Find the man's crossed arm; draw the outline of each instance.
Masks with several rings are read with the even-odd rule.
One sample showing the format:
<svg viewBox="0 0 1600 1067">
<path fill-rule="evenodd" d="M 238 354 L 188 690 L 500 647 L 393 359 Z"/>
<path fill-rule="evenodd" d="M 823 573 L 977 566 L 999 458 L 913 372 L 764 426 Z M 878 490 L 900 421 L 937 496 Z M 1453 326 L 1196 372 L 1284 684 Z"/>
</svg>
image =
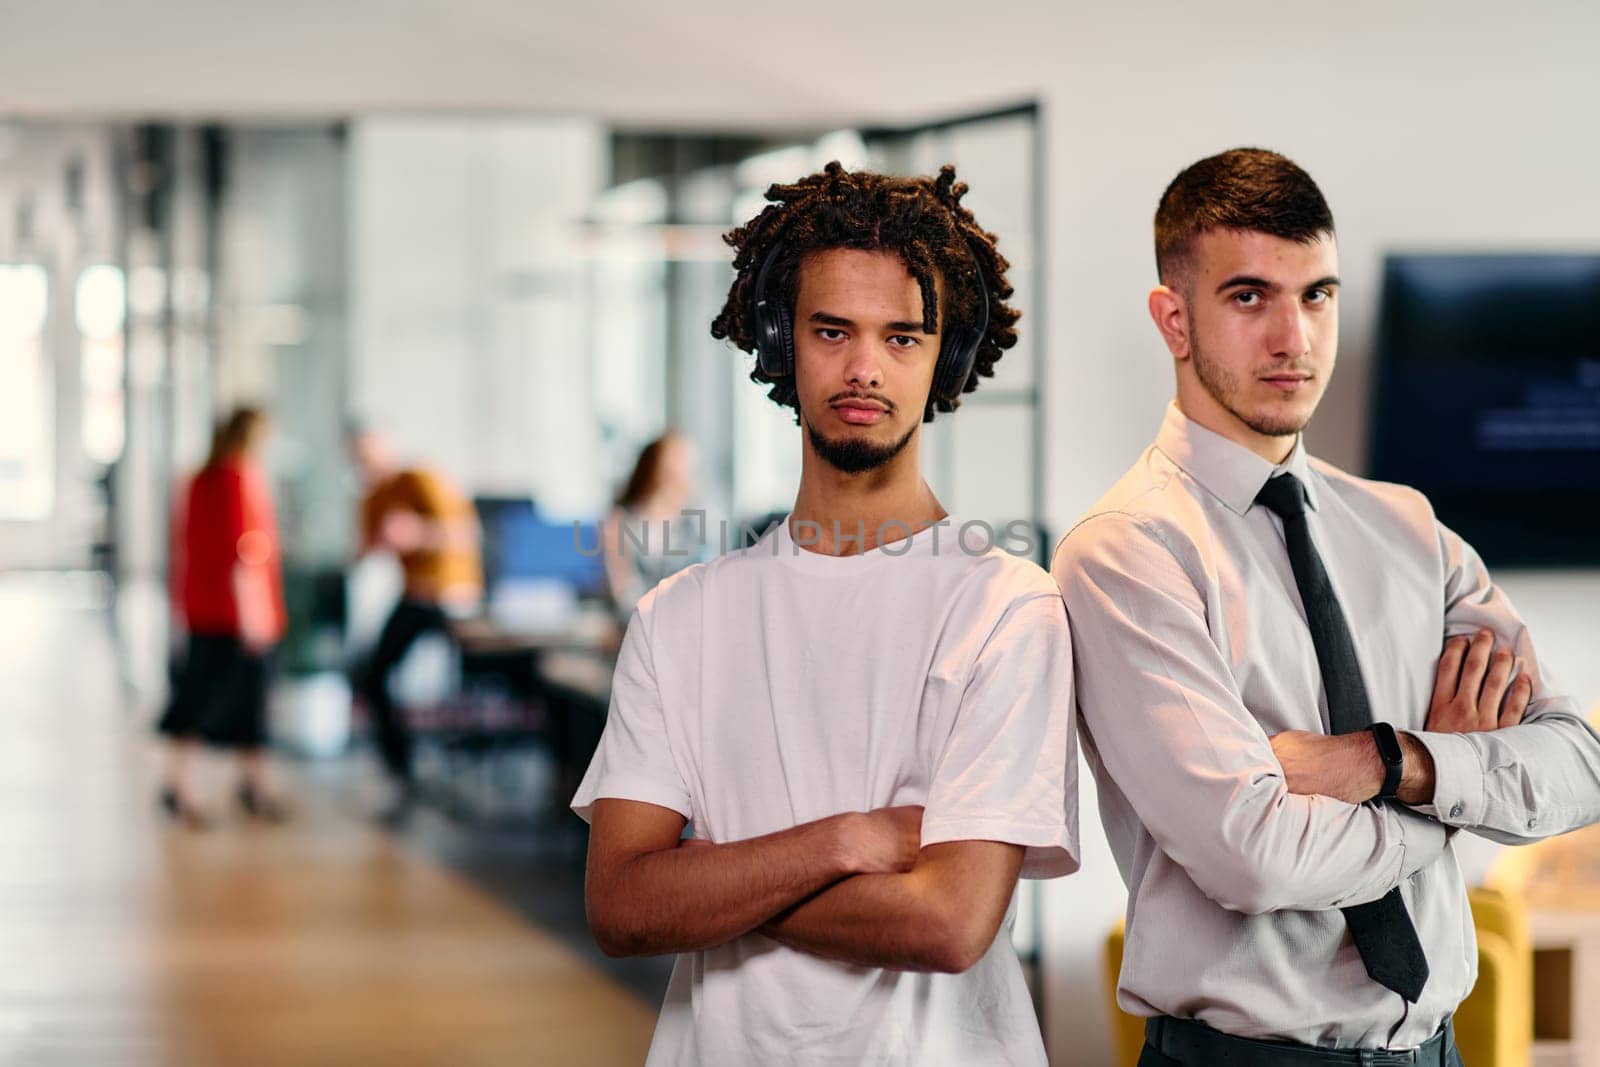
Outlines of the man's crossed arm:
<svg viewBox="0 0 1600 1067">
<path fill-rule="evenodd" d="M 644 955 L 704 950 L 757 930 L 800 951 L 852 963 L 908 970 L 957 972 L 969 968 L 986 952 L 996 936 L 1021 867 L 1022 846 L 986 841 L 954 841 L 920 848 L 921 808 L 903 807 L 845 813 L 745 841 L 722 844 L 679 841 L 686 819 L 671 809 L 634 801 L 603 799 L 595 802 L 587 872 L 586 897 L 590 927 L 603 950 L 612 955 Z"/>
<path fill-rule="evenodd" d="M 1495 649 L 1494 633 L 1483 629 L 1471 638 L 1460 636 L 1448 640 L 1437 666 L 1425 733 L 1468 733 L 1493 730 L 1521 723 L 1533 691 L 1530 676 L 1507 648 Z M 1284 770 L 1286 786 L 1292 794 L 1329 796 L 1355 805 L 1375 798 L 1382 786 L 1386 772 L 1371 733 L 1364 731 L 1336 736 L 1300 731 L 1287 731 L 1272 737 L 1273 750 Z M 1428 749 L 1411 733 L 1398 734 L 1404 757 L 1404 772 L 1396 798 L 1406 806 L 1424 806 L 1433 803 L 1436 780 L 1434 763 Z"/>
<path fill-rule="evenodd" d="M 1471 639 L 1453 637 L 1446 643 L 1424 732 L 1402 736 L 1408 773 L 1414 765 L 1421 776 L 1402 787 L 1399 799 L 1449 827 L 1467 830 L 1505 844 L 1523 844 L 1600 821 L 1600 735 L 1583 720 L 1570 696 L 1555 690 L 1540 667 L 1527 627 L 1474 551 L 1451 530 L 1436 526 L 1444 572 L 1445 630 L 1448 635 L 1476 631 Z M 1282 735 L 1273 741 L 1292 791 L 1336 796 L 1373 785 L 1374 764 L 1368 737 L 1325 739 L 1348 763 L 1350 781 L 1343 786 L 1314 771 L 1316 742 L 1305 746 L 1303 737 Z M 1301 775 L 1291 764 L 1312 772 Z M 1445 714 L 1441 701 L 1454 706 Z"/>
<path fill-rule="evenodd" d="M 994 942 L 1019 875 L 1025 849 L 1019 845 L 992 841 L 974 840 L 939 843 L 922 848 L 911 870 L 894 874 L 865 874 L 846 879 L 794 906 L 760 929 L 791 948 L 845 962 L 906 970 L 958 973 L 973 967 Z"/>
</svg>

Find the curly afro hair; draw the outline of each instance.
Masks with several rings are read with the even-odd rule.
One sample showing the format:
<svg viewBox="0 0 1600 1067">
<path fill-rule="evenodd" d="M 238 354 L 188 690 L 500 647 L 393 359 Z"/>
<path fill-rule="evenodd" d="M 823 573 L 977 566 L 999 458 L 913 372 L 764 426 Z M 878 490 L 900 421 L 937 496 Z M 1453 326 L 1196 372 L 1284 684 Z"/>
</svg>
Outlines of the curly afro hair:
<svg viewBox="0 0 1600 1067">
<path fill-rule="evenodd" d="M 978 283 L 986 287 L 989 300 L 989 322 L 962 393 L 974 392 L 981 377 L 993 377 L 996 361 L 1018 341 L 1014 327 L 1021 313 L 1004 302 L 1014 293 L 1005 275 L 1010 263 L 998 252 L 996 235 L 983 230 L 961 200 L 969 187 L 956 179 L 954 166 L 944 165 L 936 177 L 902 177 L 847 170 L 836 160 L 819 172 L 791 184 L 773 184 L 765 194 L 769 203 L 754 220 L 726 234 L 724 240 L 736 250 L 733 264 L 736 274 L 723 309 L 710 326 L 712 335 L 750 353 L 757 351 L 752 292 L 762 265 L 775 245 L 783 247 L 769 273 L 768 286 L 776 286 L 792 316 L 798 288 L 799 264 L 810 253 L 839 248 L 889 252 L 899 255 L 921 288 L 925 331 L 940 330 L 937 279 L 943 278 L 949 305 L 943 316 L 943 333 L 975 322 L 980 314 Z M 799 411 L 794 377 L 772 378 L 756 362 L 750 379 L 770 386 L 769 398 Z M 929 396 L 923 421 L 932 421 L 935 411 L 954 412 L 961 399 Z"/>
</svg>

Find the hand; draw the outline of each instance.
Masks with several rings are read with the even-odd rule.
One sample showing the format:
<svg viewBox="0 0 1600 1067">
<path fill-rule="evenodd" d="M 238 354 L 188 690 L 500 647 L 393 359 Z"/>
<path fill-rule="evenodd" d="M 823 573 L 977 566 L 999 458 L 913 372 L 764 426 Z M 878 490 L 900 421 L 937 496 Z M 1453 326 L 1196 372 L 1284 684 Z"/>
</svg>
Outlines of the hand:
<svg viewBox="0 0 1600 1067">
<path fill-rule="evenodd" d="M 246 651 L 255 656 L 262 656 L 277 643 L 269 607 L 263 595 L 240 599 L 238 614 L 238 637 Z"/>
<path fill-rule="evenodd" d="M 395 510 L 386 515 L 382 521 L 380 537 L 383 542 L 398 554 L 404 555 L 415 551 L 422 547 L 426 536 L 426 521 L 418 514 L 408 510 Z"/>
<path fill-rule="evenodd" d="M 1284 772 L 1285 784 L 1291 794 L 1328 796 L 1354 805 L 1372 800 L 1383 786 L 1385 769 L 1372 736 L 1367 731 L 1338 735 L 1328 735 L 1303 731 L 1286 731 L 1271 738 L 1271 746 Z"/>
<path fill-rule="evenodd" d="M 841 817 L 842 844 L 847 869 L 859 874 L 878 873 L 903 873 L 911 870 L 917 860 L 921 845 L 920 830 L 923 807 L 909 805 L 874 810 L 866 813 L 848 813 Z"/>
<path fill-rule="evenodd" d="M 264 655 L 273 645 L 278 637 L 273 623 L 272 594 L 270 579 L 263 568 L 239 563 L 233 575 L 239 640 L 247 652 L 256 656 Z"/>
<path fill-rule="evenodd" d="M 263 656 L 273 648 L 276 643 L 269 624 L 262 622 L 247 622 L 241 618 L 240 640 L 246 651 L 255 657 Z"/>
<path fill-rule="evenodd" d="M 1520 723 L 1532 694 L 1532 678 L 1508 648 L 1494 649 L 1494 633 L 1481 629 L 1473 638 L 1458 636 L 1448 640 L 1439 662 L 1425 730 L 1446 733 L 1487 731 Z"/>
</svg>

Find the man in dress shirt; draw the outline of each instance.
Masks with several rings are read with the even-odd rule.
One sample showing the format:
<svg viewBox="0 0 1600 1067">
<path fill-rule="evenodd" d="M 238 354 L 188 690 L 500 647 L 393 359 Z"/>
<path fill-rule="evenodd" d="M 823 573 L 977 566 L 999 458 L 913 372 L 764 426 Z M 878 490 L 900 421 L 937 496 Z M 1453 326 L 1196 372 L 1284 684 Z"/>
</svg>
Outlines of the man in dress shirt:
<svg viewBox="0 0 1600 1067">
<path fill-rule="evenodd" d="M 1155 216 L 1159 284 L 1148 308 L 1173 357 L 1178 388 L 1154 444 L 1058 546 L 1052 569 L 1069 608 L 1082 741 L 1096 776 L 1107 834 L 1130 893 L 1119 1005 L 1150 1019 L 1142 1065 L 1370 1063 L 1353 1050 L 1415 1050 L 1390 1062 L 1458 1064 L 1447 1021 L 1477 977 L 1473 922 L 1450 838 L 1461 829 L 1504 843 L 1525 843 L 1600 820 L 1600 741 L 1544 672 L 1523 622 L 1470 546 L 1436 520 L 1426 499 L 1411 488 L 1362 480 L 1308 456 L 1301 438 L 1335 366 L 1339 282 L 1333 218 L 1312 178 L 1280 154 L 1241 148 L 1196 163 L 1172 181 Z"/>
</svg>

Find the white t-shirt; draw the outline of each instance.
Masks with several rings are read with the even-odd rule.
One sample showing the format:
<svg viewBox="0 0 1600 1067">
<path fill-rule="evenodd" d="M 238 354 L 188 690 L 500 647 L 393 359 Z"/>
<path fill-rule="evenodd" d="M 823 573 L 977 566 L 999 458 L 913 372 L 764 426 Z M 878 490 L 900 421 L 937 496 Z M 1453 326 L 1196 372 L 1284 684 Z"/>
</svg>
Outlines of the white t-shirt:
<svg viewBox="0 0 1600 1067">
<path fill-rule="evenodd" d="M 645 595 L 629 625 L 616 669 L 607 726 L 572 808 L 587 820 L 598 797 L 643 801 L 683 813 L 698 837 L 721 843 L 748 839 L 846 811 L 923 804 L 922 844 L 978 839 L 1027 845 L 1022 874 L 1035 879 L 1069 874 L 1078 867 L 1077 813 L 1071 653 L 1064 608 L 1054 583 L 1039 567 L 995 549 L 976 556 L 957 547 L 958 525 L 939 525 L 870 552 L 837 558 L 796 547 L 785 520 L 753 547 L 686 569 Z M 973 968 L 959 975 L 905 972 L 844 964 L 804 954 L 756 933 L 677 959 L 647 1061 L 649 1065 L 854 1064 L 1045 1064 L 1039 1029 L 1010 936 L 1014 905 L 992 947 Z M 986 534 L 973 528 L 966 542 L 981 550 Z"/>
</svg>

